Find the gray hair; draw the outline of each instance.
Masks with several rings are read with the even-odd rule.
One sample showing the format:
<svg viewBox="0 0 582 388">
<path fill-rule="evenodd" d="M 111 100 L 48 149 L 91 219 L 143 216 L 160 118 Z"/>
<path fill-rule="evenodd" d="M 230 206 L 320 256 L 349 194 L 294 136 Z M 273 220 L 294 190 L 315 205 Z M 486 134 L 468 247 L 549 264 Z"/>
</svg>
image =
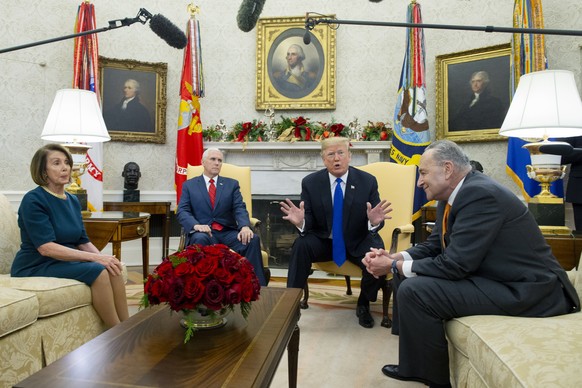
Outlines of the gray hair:
<svg viewBox="0 0 582 388">
<path fill-rule="evenodd" d="M 462 171 L 470 171 L 472 168 L 469 157 L 464 152 L 457 144 L 449 140 L 439 140 L 430 144 L 425 150 L 425 151 L 433 150 L 433 157 L 436 162 L 440 164 L 444 163 L 446 161 L 451 161 L 453 165 Z"/>
<path fill-rule="evenodd" d="M 485 71 L 476 71 L 478 72 L 474 72 L 471 77 L 471 81 L 477 76 L 481 78 L 484 84 L 484 86 L 487 86 L 489 84 L 490 80 L 488 73 Z"/>
<path fill-rule="evenodd" d="M 223 155 L 222 151 L 220 149 L 216 148 L 209 148 L 205 150 L 202 155 L 202 161 L 205 161 L 208 156 L 208 154 L 212 151 L 217 151 L 221 153 L 221 155 Z"/>
<path fill-rule="evenodd" d="M 305 55 L 303 50 L 302 47 L 297 44 L 293 44 L 289 46 L 288 50 L 292 48 L 293 48 L 296 50 L 299 57 L 302 61 L 305 60 Z"/>
<path fill-rule="evenodd" d="M 136 92 L 140 92 L 140 83 L 137 81 L 133 79 L 127 79 L 124 84 L 124 85 L 128 83 L 132 84 Z"/>
</svg>

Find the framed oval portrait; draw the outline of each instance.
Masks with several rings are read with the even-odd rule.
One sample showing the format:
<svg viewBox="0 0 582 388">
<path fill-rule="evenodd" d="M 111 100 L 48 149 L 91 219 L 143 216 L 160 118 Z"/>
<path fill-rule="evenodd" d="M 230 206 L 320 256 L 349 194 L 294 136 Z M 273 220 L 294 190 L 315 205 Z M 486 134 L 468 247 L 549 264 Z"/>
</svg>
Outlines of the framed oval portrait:
<svg viewBox="0 0 582 388">
<path fill-rule="evenodd" d="M 267 18 L 259 20 L 257 31 L 257 94 L 256 109 L 265 109 L 269 107 L 282 110 L 289 109 L 335 109 L 335 30 L 323 26 L 319 26 L 310 31 L 310 44 L 304 43 L 305 28 L 305 17 L 294 17 L 292 18 Z"/>
</svg>

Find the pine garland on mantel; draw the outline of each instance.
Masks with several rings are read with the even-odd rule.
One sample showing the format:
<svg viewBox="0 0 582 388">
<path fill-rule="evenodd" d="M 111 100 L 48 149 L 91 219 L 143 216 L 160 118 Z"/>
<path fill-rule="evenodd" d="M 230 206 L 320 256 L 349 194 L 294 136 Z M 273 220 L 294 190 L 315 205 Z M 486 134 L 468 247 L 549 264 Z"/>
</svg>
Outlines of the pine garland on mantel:
<svg viewBox="0 0 582 388">
<path fill-rule="evenodd" d="M 272 121 L 271 125 L 264 121 L 255 120 L 237 123 L 229 128 L 224 123 L 222 119 L 218 125 L 210 126 L 203 130 L 203 137 L 205 141 L 221 142 L 261 142 L 273 139 L 283 142 L 310 141 L 320 141 L 328 137 L 341 136 L 350 138 L 359 141 L 390 141 L 392 137 L 392 127 L 390 122 L 375 122 L 369 121 L 363 126 L 359 124 L 357 119 L 346 125 L 332 121 L 328 123 L 317 121 L 312 121 L 308 118 L 300 116 L 294 118 L 281 116 L 279 121 Z"/>
</svg>

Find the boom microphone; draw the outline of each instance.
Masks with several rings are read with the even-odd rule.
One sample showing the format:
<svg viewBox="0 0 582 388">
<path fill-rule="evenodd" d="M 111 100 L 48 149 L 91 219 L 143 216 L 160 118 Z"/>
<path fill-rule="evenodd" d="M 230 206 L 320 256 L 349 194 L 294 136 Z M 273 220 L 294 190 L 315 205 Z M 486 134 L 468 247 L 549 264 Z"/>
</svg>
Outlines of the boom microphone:
<svg viewBox="0 0 582 388">
<path fill-rule="evenodd" d="M 309 30 L 307 28 L 306 30 L 303 38 L 303 42 L 305 45 L 309 45 L 311 42 L 311 34 Z"/>
<path fill-rule="evenodd" d="M 540 152 L 545 154 L 566 156 L 570 154 L 575 150 L 569 143 L 563 142 L 552 142 L 549 144 L 540 145 L 539 150 Z"/>
<path fill-rule="evenodd" d="M 237 22 L 239 29 L 244 32 L 248 32 L 252 30 L 255 26 L 263 9 L 264 4 L 266 0 L 243 0 L 239 9 L 237 16 Z"/>
<path fill-rule="evenodd" d="M 160 14 L 156 14 L 151 18 L 150 23 L 150 27 L 153 32 L 168 43 L 171 46 L 178 49 L 182 49 L 186 47 L 187 43 L 187 38 L 183 31 L 175 25 L 167 18 Z"/>
</svg>

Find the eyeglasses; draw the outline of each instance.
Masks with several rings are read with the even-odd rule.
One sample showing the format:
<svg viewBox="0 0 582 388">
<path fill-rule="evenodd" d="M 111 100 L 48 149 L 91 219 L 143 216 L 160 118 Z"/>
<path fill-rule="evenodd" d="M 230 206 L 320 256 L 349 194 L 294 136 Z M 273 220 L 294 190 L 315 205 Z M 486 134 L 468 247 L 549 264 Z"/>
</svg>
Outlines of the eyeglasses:
<svg viewBox="0 0 582 388">
<path fill-rule="evenodd" d="M 340 151 L 333 152 L 329 152 L 325 154 L 325 158 L 329 159 L 327 160 L 331 160 L 335 159 L 336 154 L 339 159 L 342 159 L 348 154 L 344 151 L 340 150 Z"/>
</svg>

